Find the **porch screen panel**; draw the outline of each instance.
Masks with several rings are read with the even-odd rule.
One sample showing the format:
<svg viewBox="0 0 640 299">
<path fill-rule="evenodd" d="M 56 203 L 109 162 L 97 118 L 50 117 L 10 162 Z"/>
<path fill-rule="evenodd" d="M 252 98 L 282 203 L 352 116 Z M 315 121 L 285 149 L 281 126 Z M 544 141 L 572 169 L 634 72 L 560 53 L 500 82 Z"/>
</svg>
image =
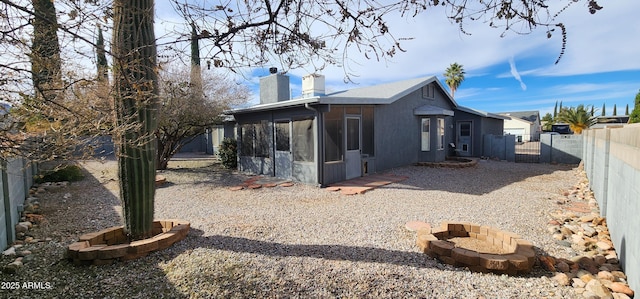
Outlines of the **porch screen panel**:
<svg viewBox="0 0 640 299">
<path fill-rule="evenodd" d="M 343 157 L 343 142 L 344 138 L 343 131 L 343 125 L 344 109 L 337 106 L 332 106 L 330 112 L 325 113 L 324 129 L 325 151 L 325 162 L 342 161 Z"/>
<path fill-rule="evenodd" d="M 241 139 L 242 144 L 241 145 L 241 155 L 244 156 L 254 156 L 254 138 L 255 134 L 254 125 L 252 124 L 243 124 L 241 127 L 242 130 L 241 133 L 242 134 Z"/>
<path fill-rule="evenodd" d="M 422 119 L 421 140 L 421 150 L 424 151 L 430 151 L 430 119 L 428 118 L 424 118 Z"/>
<path fill-rule="evenodd" d="M 303 120 L 297 120 L 293 121 L 293 160 L 296 161 L 310 162 L 314 161 L 314 144 L 313 123 L 313 119 L 307 119 Z"/>
<path fill-rule="evenodd" d="M 276 150 L 279 151 L 290 151 L 290 128 L 289 121 L 285 121 L 287 122 L 277 122 L 275 126 L 276 134 Z"/>
<path fill-rule="evenodd" d="M 362 153 L 373 157 L 374 155 L 374 108 L 370 106 L 366 106 L 362 108 Z"/>
<path fill-rule="evenodd" d="M 269 134 L 269 124 L 267 120 L 263 120 L 256 124 L 255 132 L 256 130 L 255 137 L 255 157 L 269 157 L 269 145 L 270 141 Z"/>
</svg>

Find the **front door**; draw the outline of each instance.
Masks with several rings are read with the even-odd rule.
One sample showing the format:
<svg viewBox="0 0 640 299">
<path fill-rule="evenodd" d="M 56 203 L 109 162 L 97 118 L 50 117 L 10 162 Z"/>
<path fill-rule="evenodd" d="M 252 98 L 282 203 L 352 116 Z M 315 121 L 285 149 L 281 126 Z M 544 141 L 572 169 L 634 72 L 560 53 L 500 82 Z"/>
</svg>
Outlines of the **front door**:
<svg viewBox="0 0 640 299">
<path fill-rule="evenodd" d="M 346 173 L 346 179 L 349 179 L 361 176 L 361 128 L 361 120 L 360 116 L 346 116 L 346 135 L 345 133 L 346 140 L 346 153 L 345 157 Z"/>
<path fill-rule="evenodd" d="M 282 178 L 290 178 L 292 175 L 292 164 L 291 141 L 291 122 L 288 120 L 280 120 L 275 122 L 275 176 Z"/>
<path fill-rule="evenodd" d="M 472 130 L 472 121 L 461 121 L 457 123 L 457 135 L 456 152 L 458 156 L 472 156 L 472 150 L 471 146 L 472 138 L 471 134 Z"/>
</svg>

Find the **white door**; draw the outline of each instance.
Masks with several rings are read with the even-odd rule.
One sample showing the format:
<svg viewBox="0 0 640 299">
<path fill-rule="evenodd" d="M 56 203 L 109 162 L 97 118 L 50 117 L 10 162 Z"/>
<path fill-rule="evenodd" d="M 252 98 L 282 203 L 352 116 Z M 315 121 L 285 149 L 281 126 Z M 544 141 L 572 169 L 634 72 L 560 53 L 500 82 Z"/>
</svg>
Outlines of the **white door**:
<svg viewBox="0 0 640 299">
<path fill-rule="evenodd" d="M 345 157 L 346 173 L 346 179 L 349 179 L 361 176 L 361 128 L 361 120 L 359 116 L 348 116 L 346 119 L 346 135 L 345 133 L 346 141 L 346 153 Z"/>
<path fill-rule="evenodd" d="M 290 178 L 292 175 L 292 164 L 291 141 L 291 122 L 288 120 L 280 120 L 275 122 L 275 170 L 275 176 L 282 178 Z"/>
</svg>

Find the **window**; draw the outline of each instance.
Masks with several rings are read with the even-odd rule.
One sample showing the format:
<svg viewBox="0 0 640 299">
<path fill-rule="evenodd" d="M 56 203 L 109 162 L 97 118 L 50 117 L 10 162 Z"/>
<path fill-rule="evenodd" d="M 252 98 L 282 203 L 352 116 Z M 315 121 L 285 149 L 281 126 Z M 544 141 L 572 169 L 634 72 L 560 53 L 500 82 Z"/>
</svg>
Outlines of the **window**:
<svg viewBox="0 0 640 299">
<path fill-rule="evenodd" d="M 430 99 L 434 99 L 435 97 L 435 88 L 433 84 L 431 84 L 424 86 L 422 89 L 422 97 L 425 98 Z"/>
<path fill-rule="evenodd" d="M 423 118 L 422 120 L 421 141 L 421 150 L 424 151 L 430 151 L 430 119 L 428 118 Z"/>
<path fill-rule="evenodd" d="M 303 120 L 297 120 L 293 121 L 293 161 L 314 162 L 314 144 L 313 123 L 313 119 L 307 119 Z"/>
<path fill-rule="evenodd" d="M 471 124 L 469 123 L 461 123 L 460 126 L 460 136 L 467 137 L 472 135 L 470 133 L 471 129 Z"/>
<path fill-rule="evenodd" d="M 440 150 L 444 149 L 445 139 L 445 120 L 442 118 L 438 118 L 437 120 L 438 140 L 437 148 Z"/>
<path fill-rule="evenodd" d="M 347 118 L 347 150 L 360 150 L 360 118 L 354 118 Z"/>
</svg>

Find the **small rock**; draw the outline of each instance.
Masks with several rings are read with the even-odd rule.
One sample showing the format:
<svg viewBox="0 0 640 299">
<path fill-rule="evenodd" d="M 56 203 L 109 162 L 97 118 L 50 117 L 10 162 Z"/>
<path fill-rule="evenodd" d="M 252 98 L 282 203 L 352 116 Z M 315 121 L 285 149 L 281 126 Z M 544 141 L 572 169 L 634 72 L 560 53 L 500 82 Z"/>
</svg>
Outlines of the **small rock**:
<svg viewBox="0 0 640 299">
<path fill-rule="evenodd" d="M 585 290 L 594 294 L 600 298 L 613 298 L 613 297 L 610 290 L 604 286 L 601 282 L 595 279 L 593 279 L 586 284 L 585 289 Z"/>
<path fill-rule="evenodd" d="M 599 273 L 598 271 L 597 277 L 599 280 L 603 280 L 614 281 L 615 279 L 614 275 L 611 272 L 607 271 L 600 271 Z"/>
<path fill-rule="evenodd" d="M 32 223 L 28 221 L 23 221 L 25 222 L 19 222 L 18 225 L 22 225 L 28 227 L 26 228 L 31 229 L 33 225 Z"/>
<path fill-rule="evenodd" d="M 24 241 L 27 243 L 33 243 L 34 238 L 29 236 L 30 237 L 25 237 Z"/>
<path fill-rule="evenodd" d="M 630 297 L 622 293 L 614 293 L 616 292 L 612 293 L 614 299 L 630 299 Z"/>
<path fill-rule="evenodd" d="M 571 242 L 575 244 L 585 243 L 583 237 L 577 234 L 573 234 L 572 236 L 571 234 Z"/>
<path fill-rule="evenodd" d="M 620 279 L 625 279 L 626 281 L 627 277 L 626 274 L 624 272 L 620 271 L 613 271 L 611 272 L 614 276 L 615 277 L 619 280 Z"/>
<path fill-rule="evenodd" d="M 17 256 L 22 257 L 29 255 L 33 254 L 32 253 L 32 252 L 28 250 L 23 250 L 25 251 L 19 251 L 15 254 L 17 254 Z"/>
<path fill-rule="evenodd" d="M 560 231 L 563 235 L 568 236 L 572 235 L 573 233 L 570 229 L 564 226 L 560 228 Z"/>
<path fill-rule="evenodd" d="M 568 229 L 574 234 L 578 233 L 579 231 L 580 233 L 580 230 L 578 226 L 569 224 L 565 224 L 563 227 Z"/>
<path fill-rule="evenodd" d="M 566 237 L 564 235 L 560 233 L 555 233 L 557 234 L 553 234 L 553 238 L 556 240 L 562 240 Z"/>
<path fill-rule="evenodd" d="M 72 194 L 71 196 L 71 193 L 65 193 L 63 197 L 64 199 L 68 199 L 71 198 Z"/>
<path fill-rule="evenodd" d="M 598 266 L 601 266 L 606 263 L 606 257 L 605 257 L 601 255 L 597 255 L 593 258 L 595 262 Z"/>
<path fill-rule="evenodd" d="M 600 297 L 596 295 L 592 292 L 585 289 L 582 293 L 583 298 L 588 299 L 600 299 Z"/>
<path fill-rule="evenodd" d="M 580 270 L 577 274 L 576 276 L 582 280 L 583 282 L 587 283 L 594 279 L 594 276 L 589 272 L 585 270 Z"/>
<path fill-rule="evenodd" d="M 579 278 L 573 278 L 572 281 L 572 286 L 575 288 L 584 288 L 586 285 L 586 283 Z"/>
<path fill-rule="evenodd" d="M 29 229 L 29 227 L 20 223 L 15 226 L 15 232 L 18 233 L 26 233 Z"/>
<path fill-rule="evenodd" d="M 590 215 L 585 215 L 581 217 L 580 216 L 580 221 L 584 223 L 588 222 L 592 222 L 596 217 L 597 216 L 592 214 Z"/>
<path fill-rule="evenodd" d="M 632 297 L 634 296 L 634 292 L 633 290 L 629 288 L 629 286 L 623 283 L 619 282 L 612 282 L 609 287 L 613 292 L 625 294 L 626 295 Z"/>
<path fill-rule="evenodd" d="M 600 241 L 596 243 L 596 245 L 600 250 L 605 251 L 609 250 L 613 247 L 611 245 L 606 242 Z"/>
<path fill-rule="evenodd" d="M 597 217 L 593 219 L 592 223 L 595 225 L 600 225 L 604 223 L 605 219 L 606 218 L 601 217 Z"/>
<path fill-rule="evenodd" d="M 16 248 L 13 246 L 9 248 L 4 251 L 3 250 L 3 255 L 8 256 L 12 255 L 16 255 Z"/>
<path fill-rule="evenodd" d="M 565 272 L 569 272 L 571 271 L 570 267 L 566 262 L 562 261 L 561 261 L 556 264 L 556 268 L 558 271 Z"/>
<path fill-rule="evenodd" d="M 568 276 L 564 273 L 557 273 L 552 279 L 558 283 L 559 285 L 566 286 L 570 285 L 570 280 Z"/>
<path fill-rule="evenodd" d="M 558 220 L 553 219 L 549 221 L 548 224 L 555 226 L 561 225 L 560 224 L 560 222 L 556 221 Z"/>
<path fill-rule="evenodd" d="M 2 270 L 3 272 L 9 274 L 15 274 L 22 265 L 21 261 L 18 265 L 18 263 L 13 262 L 3 267 Z"/>
<path fill-rule="evenodd" d="M 583 230 L 584 235 L 588 237 L 591 237 L 597 234 L 596 230 L 588 224 L 586 223 L 585 223 L 581 225 L 581 227 Z"/>
<path fill-rule="evenodd" d="M 410 221 L 405 224 L 405 228 L 410 231 L 415 232 L 422 229 L 425 230 L 431 231 L 431 226 L 428 224 L 424 222 L 420 221 Z"/>
<path fill-rule="evenodd" d="M 567 247 L 571 247 L 571 242 L 564 240 L 556 240 L 556 242 L 555 243 L 561 246 Z"/>
</svg>

